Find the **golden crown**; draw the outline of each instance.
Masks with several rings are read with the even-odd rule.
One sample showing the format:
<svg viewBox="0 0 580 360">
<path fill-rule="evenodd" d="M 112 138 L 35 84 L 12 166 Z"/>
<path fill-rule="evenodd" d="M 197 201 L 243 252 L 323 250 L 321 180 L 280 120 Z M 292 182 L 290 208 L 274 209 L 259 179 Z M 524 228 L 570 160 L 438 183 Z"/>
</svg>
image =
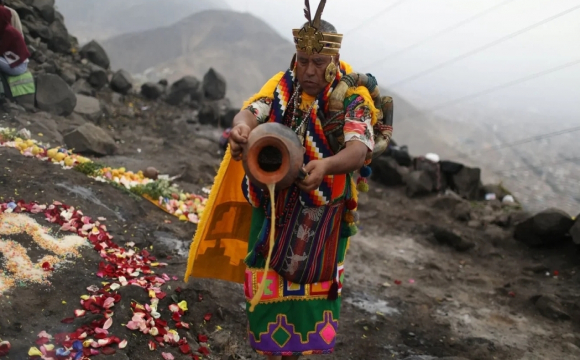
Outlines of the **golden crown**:
<svg viewBox="0 0 580 360">
<path fill-rule="evenodd" d="M 331 56 L 338 55 L 340 50 L 343 37 L 343 34 L 325 33 L 320 31 L 322 14 L 327 0 L 321 0 L 314 19 L 312 19 L 309 2 L 309 0 L 305 0 L 305 8 L 304 10 L 305 16 L 308 21 L 302 29 L 293 29 L 293 35 L 297 51 L 302 51 L 306 52 L 310 55 L 315 54 L 329 55 Z"/>
</svg>

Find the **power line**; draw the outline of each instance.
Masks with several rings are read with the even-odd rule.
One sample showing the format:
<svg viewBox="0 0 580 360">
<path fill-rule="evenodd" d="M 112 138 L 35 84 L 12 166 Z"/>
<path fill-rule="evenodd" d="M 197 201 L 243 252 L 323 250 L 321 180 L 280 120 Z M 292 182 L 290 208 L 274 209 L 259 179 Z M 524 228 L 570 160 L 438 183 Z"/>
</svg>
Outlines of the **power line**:
<svg viewBox="0 0 580 360">
<path fill-rule="evenodd" d="M 488 94 L 537 78 L 574 66 L 580 64 L 580 59 L 543 71 L 530 75 L 502 84 L 493 87 L 473 94 L 468 95 L 440 104 L 429 109 L 412 113 L 406 117 L 411 118 L 419 116 L 427 112 L 432 112 L 451 106 Z"/>
<path fill-rule="evenodd" d="M 392 53 L 382 59 L 365 66 L 362 68 L 370 68 L 387 60 L 390 60 L 401 55 L 426 43 L 435 39 L 460 27 L 474 21 L 479 18 L 511 2 L 516 0 L 507 0 L 483 11 L 466 19 L 461 21 L 434 34 L 409 46 L 398 51 Z"/>
<path fill-rule="evenodd" d="M 580 157 L 576 157 L 574 158 L 568 158 L 561 161 L 553 162 L 548 163 L 548 162 L 541 163 L 536 165 L 527 165 L 517 166 L 510 169 L 506 169 L 494 170 L 492 171 L 496 173 L 502 174 L 514 171 L 521 171 L 530 170 L 530 166 L 538 167 L 542 167 L 554 165 L 560 165 L 566 163 L 580 161 Z"/>
<path fill-rule="evenodd" d="M 478 154 L 486 153 L 486 152 L 505 149 L 506 148 L 510 148 L 528 143 L 545 139 L 557 136 L 571 133 L 575 132 L 580 131 L 580 126 L 570 128 L 557 131 L 550 133 L 535 136 L 523 139 L 518 140 L 514 142 L 501 144 L 493 147 L 488 148 L 481 150 Z"/>
<path fill-rule="evenodd" d="M 578 5 L 559 13 L 527 27 L 510 34 L 485 45 L 453 58 L 447 61 L 397 82 L 389 85 L 386 87 L 390 88 L 401 85 L 429 74 L 435 71 L 483 51 L 531 30 L 542 25 L 561 17 L 578 9 L 580 9 L 580 5 Z"/>
<path fill-rule="evenodd" d="M 408 0 L 399 0 L 375 15 L 368 19 L 363 22 L 354 28 L 349 30 L 344 33 L 344 35 L 350 34 L 354 32 L 371 23 L 383 15 L 393 10 L 404 3 L 404 2 Z"/>
</svg>

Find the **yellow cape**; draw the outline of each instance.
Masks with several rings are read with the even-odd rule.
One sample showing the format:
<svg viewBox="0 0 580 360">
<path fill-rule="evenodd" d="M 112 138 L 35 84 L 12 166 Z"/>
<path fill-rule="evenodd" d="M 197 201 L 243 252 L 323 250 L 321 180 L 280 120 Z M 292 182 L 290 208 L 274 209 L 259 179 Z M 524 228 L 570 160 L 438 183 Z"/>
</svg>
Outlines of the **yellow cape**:
<svg viewBox="0 0 580 360">
<path fill-rule="evenodd" d="M 209 198 L 190 247 L 188 265 L 185 276 L 186 283 L 190 277 L 218 279 L 238 283 L 244 283 L 245 266 L 244 259 L 247 254 L 252 212 L 252 208 L 243 195 L 241 187 L 245 174 L 241 161 L 232 161 L 228 148 L 224 157 L 210 193 Z M 280 72 L 270 79 L 261 90 L 244 104 L 243 108 L 259 98 L 273 98 L 276 87 L 284 73 Z M 377 112 L 367 88 L 360 87 L 349 91 L 350 95 L 355 93 L 361 95 L 374 114 Z M 352 72 L 352 68 L 346 63 L 341 62 L 347 73 Z"/>
</svg>

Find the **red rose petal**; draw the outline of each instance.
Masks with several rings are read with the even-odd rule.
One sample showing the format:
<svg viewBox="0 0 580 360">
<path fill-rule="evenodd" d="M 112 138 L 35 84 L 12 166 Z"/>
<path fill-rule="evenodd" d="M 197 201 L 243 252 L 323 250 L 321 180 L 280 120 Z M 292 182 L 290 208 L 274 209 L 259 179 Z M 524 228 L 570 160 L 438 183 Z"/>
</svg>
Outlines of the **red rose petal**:
<svg viewBox="0 0 580 360">
<path fill-rule="evenodd" d="M 202 334 L 198 334 L 198 341 L 201 343 L 207 343 L 208 341 L 208 336 Z"/>
<path fill-rule="evenodd" d="M 61 323 L 68 324 L 70 324 L 74 322 L 74 318 L 70 317 L 71 318 L 66 318 L 62 320 L 61 319 Z"/>
<path fill-rule="evenodd" d="M 211 313 L 207 313 L 204 317 L 204 319 L 207 323 L 208 322 L 211 320 L 212 317 L 212 314 Z"/>
<path fill-rule="evenodd" d="M 402 283 L 402 281 L 400 280 L 396 280 L 393 282 L 397 285 L 401 285 Z"/>
<path fill-rule="evenodd" d="M 105 347 L 101 349 L 101 352 L 105 355 L 111 355 L 116 353 L 116 350 L 114 348 L 110 347 Z"/>
<path fill-rule="evenodd" d="M 190 348 L 189 344 L 184 344 L 179 347 L 180 351 L 184 354 L 187 354 L 191 352 L 191 348 Z"/>
<path fill-rule="evenodd" d="M 197 351 L 203 355 L 209 355 L 210 351 L 205 347 L 200 347 Z"/>
</svg>

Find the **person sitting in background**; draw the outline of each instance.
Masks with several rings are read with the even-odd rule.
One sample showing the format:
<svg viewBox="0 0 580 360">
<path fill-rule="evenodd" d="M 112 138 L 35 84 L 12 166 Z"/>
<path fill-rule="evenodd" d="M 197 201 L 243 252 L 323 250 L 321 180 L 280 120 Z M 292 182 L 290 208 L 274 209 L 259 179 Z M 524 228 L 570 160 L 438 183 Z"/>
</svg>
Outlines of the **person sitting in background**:
<svg viewBox="0 0 580 360">
<path fill-rule="evenodd" d="M 12 17 L 12 12 L 3 6 L 0 6 L 0 71 L 11 76 L 17 76 L 23 74 L 27 71 L 30 54 L 21 33 L 11 25 Z"/>
<path fill-rule="evenodd" d="M 17 12 L 13 9 L 5 5 L 5 1 L 4 0 L 0 0 L 0 6 L 4 7 L 10 11 L 12 15 L 11 21 L 11 25 L 23 36 L 23 32 L 21 23 L 20 18 Z"/>
</svg>

